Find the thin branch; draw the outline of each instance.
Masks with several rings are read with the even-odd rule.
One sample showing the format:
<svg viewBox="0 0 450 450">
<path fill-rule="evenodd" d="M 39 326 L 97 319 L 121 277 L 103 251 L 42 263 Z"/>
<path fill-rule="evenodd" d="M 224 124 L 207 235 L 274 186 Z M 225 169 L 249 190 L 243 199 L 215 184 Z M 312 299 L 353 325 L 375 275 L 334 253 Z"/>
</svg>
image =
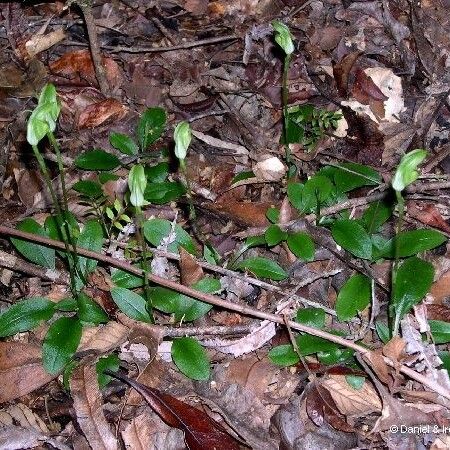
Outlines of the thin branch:
<svg viewBox="0 0 450 450">
<path fill-rule="evenodd" d="M 112 53 L 153 53 L 166 52 L 170 51 L 188 49 L 201 46 L 211 45 L 223 42 L 226 42 L 239 39 L 236 35 L 227 35 L 223 36 L 194 41 L 172 46 L 156 47 L 143 47 L 135 46 L 131 47 L 117 46 L 106 46 L 108 45 L 101 46 L 102 49 L 107 50 Z M 87 45 L 76 42 L 70 42 L 66 45 L 81 46 L 85 47 Z"/>
<path fill-rule="evenodd" d="M 368 358 L 372 355 L 372 351 L 367 348 L 345 339 L 339 336 L 334 335 L 323 330 L 311 327 L 292 321 L 285 322 L 284 316 L 280 315 L 264 312 L 246 305 L 236 304 L 213 295 L 197 291 L 191 288 L 170 280 L 165 279 L 149 273 L 148 277 L 149 281 L 192 297 L 209 304 L 246 315 L 260 319 L 267 320 L 283 325 L 287 325 L 293 329 L 310 334 L 314 336 L 320 337 L 344 347 L 350 348 Z M 143 276 L 142 270 L 127 263 L 108 256 L 87 250 L 79 247 L 76 252 L 81 255 L 105 263 L 109 265 L 139 276 Z M 41 236 L 25 232 L 0 225 L 0 234 L 11 236 L 46 245 L 56 249 L 64 250 L 65 248 L 63 243 Z M 406 366 L 402 365 L 397 369 L 402 373 L 419 382 L 433 391 L 450 400 L 450 392 L 443 386 Z M 392 361 L 388 358 L 384 357 L 385 363 L 392 367 L 396 367 L 396 363 Z"/>
</svg>

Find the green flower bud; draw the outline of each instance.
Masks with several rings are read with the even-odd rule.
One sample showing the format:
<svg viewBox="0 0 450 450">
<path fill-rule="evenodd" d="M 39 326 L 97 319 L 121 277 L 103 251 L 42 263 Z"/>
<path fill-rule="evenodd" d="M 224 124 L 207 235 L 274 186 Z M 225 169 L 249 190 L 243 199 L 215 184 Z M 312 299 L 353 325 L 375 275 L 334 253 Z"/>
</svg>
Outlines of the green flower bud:
<svg viewBox="0 0 450 450">
<path fill-rule="evenodd" d="M 141 207 L 150 204 L 144 198 L 144 194 L 147 183 L 143 165 L 137 164 L 132 167 L 129 173 L 128 180 L 128 184 L 130 192 L 130 201 L 133 205 L 137 207 Z"/>
<path fill-rule="evenodd" d="M 32 145 L 37 145 L 42 138 L 45 137 L 48 132 L 53 132 L 56 128 L 56 124 L 60 111 L 60 106 L 58 101 L 55 87 L 51 84 L 46 84 L 41 92 L 38 102 L 38 104 L 30 116 L 27 126 L 27 141 Z"/>
<path fill-rule="evenodd" d="M 393 189 L 399 192 L 404 190 L 406 187 L 412 183 L 418 178 L 419 174 L 417 170 L 418 165 L 424 160 L 427 155 L 427 151 L 423 149 L 416 149 L 408 153 L 403 156 L 399 164 L 392 180 L 392 185 Z"/>
<path fill-rule="evenodd" d="M 272 23 L 272 27 L 274 28 L 275 32 L 275 40 L 280 47 L 282 48 L 286 55 L 291 55 L 294 51 L 293 37 L 287 25 L 278 20 L 274 20 Z"/>
<path fill-rule="evenodd" d="M 192 134 L 190 126 L 188 122 L 182 121 L 176 126 L 174 131 L 175 149 L 175 154 L 178 159 L 183 160 L 186 158 L 188 148 L 192 139 Z"/>
</svg>

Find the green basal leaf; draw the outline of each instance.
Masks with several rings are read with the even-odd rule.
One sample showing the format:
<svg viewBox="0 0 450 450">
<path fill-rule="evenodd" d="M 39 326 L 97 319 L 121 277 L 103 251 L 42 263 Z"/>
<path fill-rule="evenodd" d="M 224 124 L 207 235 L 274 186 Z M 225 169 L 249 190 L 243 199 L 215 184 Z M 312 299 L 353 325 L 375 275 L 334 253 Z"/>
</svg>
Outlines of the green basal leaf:
<svg viewBox="0 0 450 450">
<path fill-rule="evenodd" d="M 119 269 L 115 269 L 112 273 L 111 278 L 112 281 L 116 286 L 124 288 L 131 289 L 142 287 L 144 284 L 143 278 Z"/>
<path fill-rule="evenodd" d="M 320 352 L 319 351 L 317 355 L 320 363 L 327 365 L 331 365 L 346 364 L 352 359 L 354 355 L 354 351 L 350 349 L 346 348 L 335 348 L 328 351 Z"/>
<path fill-rule="evenodd" d="M 429 290 L 433 281 L 434 273 L 433 265 L 416 257 L 411 257 L 403 262 L 398 269 L 395 277 L 391 302 L 391 307 L 395 314 L 395 324 L 394 329 L 398 329 L 398 325 L 404 316 L 415 304 L 419 303 Z"/>
<path fill-rule="evenodd" d="M 151 243 L 155 247 L 159 246 L 164 238 L 168 237 L 172 230 L 172 222 L 165 219 L 159 219 L 158 218 L 147 220 L 144 224 L 144 235 L 147 241 Z M 175 232 L 175 240 L 167 247 L 170 252 L 178 253 L 178 246 L 182 246 L 188 252 L 195 255 L 197 252 L 194 242 L 187 232 L 181 228 L 178 224 L 175 224 L 174 230 Z"/>
<path fill-rule="evenodd" d="M 120 365 L 120 361 L 119 357 L 115 354 L 111 354 L 104 357 L 99 358 L 96 364 L 96 368 L 98 383 L 100 388 L 104 388 L 113 378 L 110 376 L 105 374 L 104 371 L 107 370 L 114 372 L 118 372 Z"/>
<path fill-rule="evenodd" d="M 351 162 L 339 164 L 339 167 L 331 167 L 331 166 L 323 168 L 319 173 L 320 175 L 324 175 L 330 178 L 334 183 L 339 192 L 347 192 L 363 186 L 372 186 L 380 184 L 382 181 L 381 177 L 378 172 L 370 167 L 361 164 Z"/>
<path fill-rule="evenodd" d="M 77 240 L 77 246 L 100 254 L 103 244 L 103 231 L 101 225 L 94 219 L 87 221 Z M 97 260 L 79 256 L 78 261 L 79 268 L 84 275 L 87 275 L 94 271 L 97 266 Z"/>
<path fill-rule="evenodd" d="M 153 321 L 147 309 L 147 302 L 143 297 L 128 289 L 120 287 L 113 287 L 111 290 L 111 295 L 113 300 L 121 311 L 129 317 L 135 320 L 150 323 Z"/>
<path fill-rule="evenodd" d="M 23 300 L 14 304 L 0 314 L 0 337 L 12 336 L 13 335 L 20 332 L 28 331 L 36 327 L 43 321 L 48 320 L 53 316 L 55 309 L 55 303 L 46 298 L 40 297 L 34 297 Z"/>
<path fill-rule="evenodd" d="M 74 312 L 78 310 L 78 304 L 75 298 L 65 298 L 54 304 L 54 306 L 55 310 L 59 311 L 68 312 Z"/>
<path fill-rule="evenodd" d="M 272 23 L 272 27 L 274 28 L 275 32 L 275 40 L 278 45 L 282 48 L 286 55 L 289 55 L 293 53 L 295 49 L 294 47 L 292 35 L 287 25 L 278 20 L 274 20 Z"/>
<path fill-rule="evenodd" d="M 109 318 L 105 311 L 92 299 L 85 294 L 81 292 L 78 297 L 78 316 L 82 322 L 90 323 L 96 325 L 108 322 Z"/>
<path fill-rule="evenodd" d="M 436 320 L 427 320 L 430 327 L 430 331 L 433 337 L 435 344 L 442 344 L 450 342 L 450 323 L 444 321 Z"/>
<path fill-rule="evenodd" d="M 320 352 L 329 352 L 334 350 L 340 346 L 335 343 L 319 337 L 307 334 L 302 334 L 304 335 L 297 336 L 296 340 L 299 351 L 302 356 L 306 356 Z"/>
<path fill-rule="evenodd" d="M 365 229 L 358 223 L 355 220 L 345 219 L 343 220 L 337 220 L 332 227 L 332 235 L 337 244 L 357 257 L 364 259 L 372 259 L 372 243 L 371 238 Z"/>
<path fill-rule="evenodd" d="M 212 309 L 212 305 L 208 304 L 166 288 L 160 287 L 155 287 L 150 289 L 150 297 L 152 301 L 152 306 L 157 309 L 166 313 L 175 315 L 175 321 L 191 322 L 198 319 L 206 314 Z M 206 293 L 216 293 L 222 290 L 220 281 L 212 278 L 204 278 L 192 286 L 192 288 Z"/>
<path fill-rule="evenodd" d="M 279 208 L 273 207 L 269 207 L 266 212 L 266 216 L 270 222 L 274 224 L 278 223 L 280 214 L 280 212 Z"/>
<path fill-rule="evenodd" d="M 165 128 L 167 117 L 165 110 L 161 108 L 157 107 L 147 109 L 142 115 L 138 123 L 137 132 L 138 141 L 141 151 L 146 151 L 148 147 L 160 138 Z"/>
<path fill-rule="evenodd" d="M 51 324 L 44 339 L 42 349 L 42 359 L 43 365 L 46 371 L 51 374 L 58 374 L 71 359 L 77 350 L 81 338 L 82 328 L 80 321 L 78 319 L 66 317 L 61 317 Z"/>
<path fill-rule="evenodd" d="M 192 138 L 192 132 L 189 123 L 185 121 L 181 121 L 183 122 L 178 123 L 174 131 L 175 150 L 174 150 L 176 157 L 180 160 L 184 160 L 186 157 L 188 148 L 191 142 Z"/>
<path fill-rule="evenodd" d="M 296 232 L 288 235 L 287 240 L 288 247 L 295 256 L 302 259 L 306 261 L 312 261 L 314 258 L 315 250 L 315 246 L 313 241 L 309 235 L 305 232 Z"/>
<path fill-rule="evenodd" d="M 303 210 L 306 211 L 315 210 L 319 206 L 323 205 L 331 197 L 333 190 L 333 186 L 330 180 L 326 176 L 315 175 L 308 180 L 305 184 L 302 193 L 302 198 Z"/>
<path fill-rule="evenodd" d="M 97 182 L 89 180 L 80 180 L 73 185 L 72 188 L 79 193 L 91 199 L 96 199 L 104 195 L 101 184 Z"/>
<path fill-rule="evenodd" d="M 145 175 L 144 168 L 141 164 L 135 164 L 130 170 L 128 177 L 128 185 L 130 193 L 130 201 L 132 205 L 140 208 L 144 206 L 149 204 L 144 198 L 144 194 L 147 184 L 147 179 Z"/>
<path fill-rule="evenodd" d="M 446 351 L 440 351 L 442 352 L 438 352 L 438 355 L 440 359 L 441 359 L 443 364 L 443 368 L 446 369 L 449 373 L 450 375 L 450 352 Z"/>
<path fill-rule="evenodd" d="M 416 230 L 400 232 L 392 239 L 392 246 L 394 249 L 394 255 L 396 247 L 398 250 L 398 257 L 406 257 L 418 254 L 417 253 L 432 249 L 442 244 L 447 240 L 446 236 L 436 230 L 428 229 L 418 229 Z"/>
<path fill-rule="evenodd" d="M 182 183 L 178 182 L 163 182 L 159 183 L 149 183 L 146 188 L 144 194 L 144 199 L 153 204 L 165 204 L 176 200 L 186 193 L 186 190 Z"/>
<path fill-rule="evenodd" d="M 60 215 L 56 215 L 48 216 L 45 221 L 44 226 L 49 238 L 56 240 L 67 240 L 66 228 L 63 222 L 67 222 L 70 231 L 72 235 L 75 239 L 79 236 L 80 229 L 76 218 L 73 213 L 69 211 L 65 211 Z M 61 250 L 60 254 L 64 256 L 65 252 Z M 60 221 L 61 227 L 59 224 Z"/>
<path fill-rule="evenodd" d="M 251 272 L 255 275 L 259 277 L 266 278 L 277 281 L 282 280 L 288 277 L 288 275 L 275 261 L 262 257 L 251 257 L 243 260 L 236 264 L 236 269 L 247 270 Z"/>
<path fill-rule="evenodd" d="M 369 278 L 361 274 L 355 274 L 347 280 L 347 281 L 341 289 L 338 295 L 335 307 L 339 321 L 347 321 L 352 319 L 358 313 L 362 311 L 370 304 L 371 296 L 371 282 Z"/>
<path fill-rule="evenodd" d="M 216 265 L 220 260 L 222 258 L 215 248 L 207 244 L 205 244 L 203 250 L 203 256 L 204 260 L 210 264 Z"/>
<path fill-rule="evenodd" d="M 16 238 L 11 238 L 11 242 L 22 255 L 30 261 L 40 266 L 55 270 L 55 250 L 51 248 Z M 23 231 L 41 236 L 48 237 L 46 230 L 42 227 L 33 219 L 27 218 L 22 221 L 18 224 L 17 229 Z"/>
<path fill-rule="evenodd" d="M 267 229 L 265 233 L 265 238 L 267 245 L 271 247 L 276 245 L 283 241 L 287 238 L 287 234 L 286 232 L 281 230 L 281 229 L 278 225 L 272 224 Z"/>
<path fill-rule="evenodd" d="M 325 311 L 319 308 L 309 307 L 307 308 L 297 309 L 296 321 L 304 325 L 315 328 L 323 328 L 325 325 Z"/>
<path fill-rule="evenodd" d="M 101 149 L 94 149 L 82 153 L 75 159 L 75 164 L 78 168 L 86 170 L 111 170 L 115 169 L 121 165 L 120 160 L 116 156 Z"/>
<path fill-rule="evenodd" d="M 364 212 L 361 218 L 361 223 L 370 235 L 377 232 L 380 228 L 391 216 L 393 211 L 392 206 L 388 203 L 382 200 L 371 203 L 370 205 Z"/>
<path fill-rule="evenodd" d="M 182 373 L 189 378 L 195 380 L 208 380 L 210 376 L 210 362 L 206 351 L 195 339 L 188 337 L 178 338 L 173 340 L 172 344 L 171 353 L 173 361 L 180 371 Z"/>
<path fill-rule="evenodd" d="M 379 321 L 376 321 L 375 326 L 378 335 L 381 341 L 385 344 L 391 340 L 392 336 L 392 334 L 387 325 Z"/>
<path fill-rule="evenodd" d="M 253 171 L 244 171 L 239 173 L 234 176 L 231 182 L 231 185 L 233 185 L 238 182 L 241 181 L 253 178 L 255 178 L 255 175 Z"/>
<path fill-rule="evenodd" d="M 106 172 L 102 172 L 98 174 L 98 178 L 100 183 L 103 184 L 107 183 L 109 181 L 115 181 L 119 179 L 120 177 L 112 173 Z"/>
<path fill-rule="evenodd" d="M 127 135 L 120 133 L 114 132 L 110 134 L 110 140 L 109 138 L 110 143 L 114 148 L 127 155 L 133 156 L 139 154 L 139 149 L 138 145 L 134 141 L 134 140 Z"/>
<path fill-rule="evenodd" d="M 418 178 L 419 174 L 417 168 L 423 161 L 427 155 L 427 151 L 423 149 L 416 149 L 408 153 L 403 156 L 397 169 L 392 180 L 392 185 L 393 189 L 399 192 L 403 191 L 406 187 L 412 183 Z"/>
<path fill-rule="evenodd" d="M 169 173 L 170 167 L 168 162 L 161 162 L 153 166 L 145 166 L 145 174 L 149 183 L 161 183 L 165 181 Z"/>
<path fill-rule="evenodd" d="M 306 209 L 303 200 L 303 196 L 302 196 L 304 188 L 304 185 L 300 183 L 296 183 L 290 182 L 287 186 L 287 192 L 290 203 L 297 209 L 300 211 L 304 211 Z"/>
<path fill-rule="evenodd" d="M 291 344 L 286 344 L 284 345 L 280 345 L 273 348 L 268 352 L 268 357 L 271 362 L 276 365 L 284 367 L 291 366 L 296 364 L 301 360 Z"/>
</svg>

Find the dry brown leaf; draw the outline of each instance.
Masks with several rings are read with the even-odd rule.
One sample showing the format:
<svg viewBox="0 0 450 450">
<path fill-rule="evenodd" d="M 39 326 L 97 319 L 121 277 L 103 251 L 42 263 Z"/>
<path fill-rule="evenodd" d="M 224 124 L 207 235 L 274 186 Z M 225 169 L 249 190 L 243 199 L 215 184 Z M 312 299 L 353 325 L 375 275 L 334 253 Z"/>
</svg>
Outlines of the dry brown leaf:
<svg viewBox="0 0 450 450">
<path fill-rule="evenodd" d="M 118 448 L 116 439 L 104 415 L 102 397 L 97 380 L 97 373 L 94 365 L 84 365 L 76 368 L 74 371 L 70 381 L 70 389 L 73 400 L 73 404 L 77 418 L 78 423 L 92 448 L 100 450 L 115 450 Z"/>
<path fill-rule="evenodd" d="M 439 211 L 434 204 L 425 204 L 411 201 L 407 203 L 408 216 L 409 215 L 414 218 L 427 225 L 435 227 L 444 231 L 450 234 L 450 226 L 444 219 Z"/>
<path fill-rule="evenodd" d="M 210 205 L 211 209 L 219 211 L 229 216 L 234 221 L 244 226 L 264 226 L 268 224 L 268 221 L 265 215 L 268 208 L 274 206 L 273 203 L 267 202 L 253 202 L 251 203 L 234 201 L 230 200 L 223 203 L 217 203 Z"/>
<path fill-rule="evenodd" d="M 46 384 L 57 376 L 48 374 L 42 366 L 41 351 L 40 347 L 30 344 L 18 342 L 0 342 L 0 378 L 2 381 L 2 386 L 0 390 L 0 403 L 6 402 L 25 395 Z"/>
<path fill-rule="evenodd" d="M 43 443 L 48 443 L 53 448 L 61 450 L 70 450 L 70 447 L 52 438 L 47 435 L 32 428 L 28 428 L 12 425 L 5 426 L 0 426 L 0 449 L 11 450 L 20 450 L 38 447 L 42 448 Z"/>
<path fill-rule="evenodd" d="M 174 429 L 165 424 L 156 414 L 147 409 L 141 414 L 134 418 L 130 422 L 121 433 L 124 443 L 126 448 L 135 450 L 160 449 L 172 449 L 184 447 L 184 439 L 182 430 Z"/>
<path fill-rule="evenodd" d="M 401 363 L 402 359 L 406 356 L 404 353 L 406 342 L 401 338 L 395 335 L 389 342 L 385 344 L 382 350 L 382 353 L 389 358 L 395 363 Z"/>
<path fill-rule="evenodd" d="M 54 45 L 65 39 L 65 34 L 64 29 L 61 28 L 44 35 L 42 34 L 37 34 L 35 35 L 25 43 L 25 47 L 30 57 L 31 58 L 44 51 L 48 49 Z"/>
<path fill-rule="evenodd" d="M 34 413 L 30 408 L 25 405 L 21 403 L 16 404 L 12 405 L 6 409 L 0 411 L 0 425 L 11 425 L 15 424 L 27 428 L 32 428 L 39 432 L 50 433 L 50 431 L 46 425 L 38 415 Z"/>
<path fill-rule="evenodd" d="M 67 52 L 61 57 L 50 64 L 50 69 L 53 74 L 67 78 L 73 79 L 79 83 L 84 81 L 91 85 L 97 86 L 97 81 L 91 55 L 90 50 L 77 50 L 75 51 Z M 103 57 L 102 60 L 106 71 L 106 75 L 111 87 L 115 88 L 121 83 L 121 76 L 118 64 L 111 58 Z"/>
<path fill-rule="evenodd" d="M 111 321 L 103 326 L 83 328 L 83 332 L 80 344 L 78 348 L 78 352 L 91 351 L 95 351 L 99 353 L 107 353 L 120 346 L 127 339 L 129 332 L 129 328 L 115 321 Z"/>
<path fill-rule="evenodd" d="M 366 381 L 361 388 L 358 390 L 349 385 L 344 375 L 331 375 L 321 383 L 321 386 L 328 390 L 340 412 L 345 415 L 362 415 L 369 414 L 373 412 L 381 412 L 382 404 L 380 399 L 375 389 Z"/>
<path fill-rule="evenodd" d="M 434 282 L 431 288 L 430 293 L 434 298 L 434 302 L 439 304 L 444 302 L 450 295 L 450 271 L 446 271 L 436 282 Z"/>
<path fill-rule="evenodd" d="M 77 125 L 78 129 L 89 128 L 93 128 L 102 125 L 110 124 L 123 118 L 128 113 L 128 108 L 118 101 L 114 99 L 107 99 L 88 106 L 79 114 Z"/>
<path fill-rule="evenodd" d="M 202 345 L 206 347 L 213 348 L 222 353 L 231 354 L 236 357 L 252 352 L 260 348 L 272 339 L 276 335 L 275 323 L 268 321 L 262 321 L 261 324 L 247 335 L 242 338 L 231 340 L 216 338 L 205 340 L 202 341 Z"/>
<path fill-rule="evenodd" d="M 183 285 L 187 286 L 191 286 L 198 281 L 203 278 L 204 274 L 202 268 L 191 254 L 186 251 L 182 246 L 179 250 L 180 254 L 180 266 L 181 280 Z"/>
<path fill-rule="evenodd" d="M 125 376 L 107 371 L 108 374 L 124 382 L 139 392 L 155 412 L 169 425 L 183 431 L 185 440 L 189 449 L 193 450 L 216 449 L 222 448 L 232 450 L 239 450 L 238 442 L 217 422 L 209 416 L 205 412 L 186 403 L 170 395 L 153 388 L 147 386 Z"/>
</svg>

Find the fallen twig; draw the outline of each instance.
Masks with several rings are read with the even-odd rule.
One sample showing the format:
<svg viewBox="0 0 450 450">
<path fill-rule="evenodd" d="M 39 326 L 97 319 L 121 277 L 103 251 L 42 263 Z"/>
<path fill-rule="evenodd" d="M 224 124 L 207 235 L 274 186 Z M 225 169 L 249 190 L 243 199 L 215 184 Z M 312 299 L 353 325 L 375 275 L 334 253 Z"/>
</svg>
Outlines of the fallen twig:
<svg viewBox="0 0 450 450">
<path fill-rule="evenodd" d="M 274 322 L 283 325 L 287 325 L 293 329 L 326 339 L 337 344 L 351 349 L 359 353 L 370 360 L 372 354 L 371 350 L 339 336 L 334 335 L 323 330 L 311 327 L 292 321 L 285 321 L 284 315 L 273 314 L 258 310 L 249 306 L 230 302 L 213 295 L 204 293 L 178 283 L 152 274 L 148 274 L 148 280 L 154 283 L 176 291 L 212 305 L 253 317 Z M 395 368 L 412 379 L 419 382 L 433 391 L 450 400 L 450 392 L 434 380 L 430 379 L 408 367 L 402 365 L 398 367 L 397 363 L 392 361 L 388 358 L 384 356 L 384 360 L 387 365 Z M 94 252 L 81 248 L 75 249 L 79 255 L 99 261 L 139 276 L 144 275 L 142 270 L 127 263 L 99 253 Z M 64 243 L 41 236 L 25 232 L 0 225 L 0 234 L 14 237 L 43 244 L 57 249 L 64 250 Z"/>
</svg>

